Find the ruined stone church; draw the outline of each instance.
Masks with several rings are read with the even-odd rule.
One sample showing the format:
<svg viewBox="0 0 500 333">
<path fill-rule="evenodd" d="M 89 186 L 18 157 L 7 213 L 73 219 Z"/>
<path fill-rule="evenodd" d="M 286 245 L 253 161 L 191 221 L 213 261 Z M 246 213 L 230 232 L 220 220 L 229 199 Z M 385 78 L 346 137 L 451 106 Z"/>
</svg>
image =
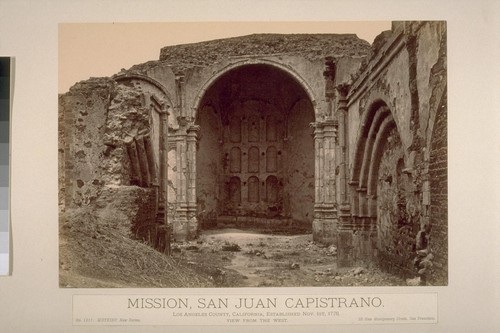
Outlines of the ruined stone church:
<svg viewBox="0 0 500 333">
<path fill-rule="evenodd" d="M 338 265 L 351 266 L 360 261 L 374 262 L 392 272 L 404 274 L 426 269 L 437 284 L 447 284 L 447 93 L 446 22 L 393 22 L 392 29 L 379 35 L 372 45 L 351 34 L 260 34 L 191 44 L 163 47 L 157 60 L 134 66 L 109 78 L 95 78 L 77 83 L 59 98 L 59 121 L 60 205 L 62 210 L 87 205 L 120 217 L 135 237 L 146 239 L 159 249 L 164 249 L 168 242 L 194 239 L 206 229 L 230 227 L 312 231 L 314 241 L 338 247 Z"/>
</svg>

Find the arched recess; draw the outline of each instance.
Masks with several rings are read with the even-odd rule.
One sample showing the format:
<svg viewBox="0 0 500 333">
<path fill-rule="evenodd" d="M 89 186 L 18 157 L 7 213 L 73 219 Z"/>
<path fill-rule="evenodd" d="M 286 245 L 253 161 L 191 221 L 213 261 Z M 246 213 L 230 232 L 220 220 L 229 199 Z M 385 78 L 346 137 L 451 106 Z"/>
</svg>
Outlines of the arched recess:
<svg viewBox="0 0 500 333">
<path fill-rule="evenodd" d="M 384 100 L 378 99 L 371 106 L 362 118 L 357 143 L 355 150 L 353 170 L 350 183 L 351 187 L 352 215 L 355 217 L 375 219 L 377 215 L 376 207 L 377 189 L 377 181 L 380 162 L 385 144 L 392 129 L 397 127 L 391 112 Z"/>
<path fill-rule="evenodd" d="M 228 67 L 222 75 L 216 75 L 200 99 L 195 122 L 200 128 L 199 148 L 197 152 L 197 169 L 205 171 L 196 174 L 197 187 L 196 192 L 198 209 L 207 211 L 223 220 L 228 216 L 269 217 L 266 196 L 265 180 L 270 176 L 280 180 L 280 193 L 289 193 L 273 204 L 273 216 L 282 219 L 293 219 L 312 226 L 314 203 L 314 154 L 313 129 L 309 126 L 314 120 L 314 106 L 308 97 L 308 93 L 295 77 L 279 67 L 261 63 L 252 63 L 242 62 L 240 66 Z M 232 177 L 240 177 L 242 190 L 241 204 L 236 208 L 232 202 L 219 200 L 217 205 L 213 204 L 202 206 L 214 192 L 220 193 L 225 184 Z M 213 117 L 217 117 L 220 129 L 210 125 L 205 114 L 207 104 L 211 106 Z M 232 167 L 232 151 L 241 150 L 241 168 Z M 259 179 L 262 184 L 258 192 L 255 179 Z M 212 149 L 206 149 L 210 140 Z M 206 179 L 214 179 L 209 185 Z M 274 197 L 279 196 L 276 191 Z"/>
<path fill-rule="evenodd" d="M 361 121 L 360 126 L 357 142 L 355 149 L 354 157 L 353 170 L 351 178 L 351 182 L 358 184 L 361 172 L 361 168 L 363 164 L 366 143 L 369 136 L 370 128 L 371 130 L 374 123 L 374 119 L 377 114 L 379 114 L 378 118 L 381 118 L 379 110 L 382 108 L 384 111 L 388 109 L 385 102 L 381 99 L 378 99 L 373 102 L 371 106 L 368 110 L 363 116 Z M 376 124 L 379 123 L 380 119 L 377 119 Z"/>
<path fill-rule="evenodd" d="M 277 204 L 280 198 L 280 191 L 278 179 L 274 176 L 268 176 L 266 180 L 266 200 L 269 205 L 273 205 Z"/>
<path fill-rule="evenodd" d="M 248 166 L 247 168 L 249 173 L 258 173 L 260 170 L 260 159 L 259 148 L 255 146 L 253 146 L 249 148 L 248 153 Z"/>
<path fill-rule="evenodd" d="M 229 158 L 230 170 L 232 172 L 241 172 L 241 151 L 239 147 L 233 147 L 230 152 L 230 160 Z"/>
<path fill-rule="evenodd" d="M 250 176 L 248 180 L 248 193 L 247 198 L 248 196 L 248 202 L 258 203 L 260 200 L 260 194 L 259 183 L 260 183 L 258 178 L 254 176 Z"/>
<path fill-rule="evenodd" d="M 384 120 L 381 125 L 375 139 L 372 150 L 370 158 L 370 164 L 369 168 L 365 172 L 368 174 L 363 175 L 363 179 L 367 179 L 367 183 L 361 185 L 367 188 L 367 193 L 368 195 L 376 197 L 377 193 L 377 181 L 378 173 L 380 165 L 380 161 L 382 157 L 382 152 L 391 130 L 396 127 L 394 120 L 390 114 Z"/>
<path fill-rule="evenodd" d="M 241 203 L 241 182 L 240 178 L 236 177 L 231 177 L 229 181 L 228 188 L 228 198 L 230 202 L 234 204 L 237 204 Z"/>
<path fill-rule="evenodd" d="M 135 80 L 143 81 L 150 84 L 160 90 L 169 105 L 172 106 L 172 98 L 170 94 L 166 88 L 161 83 L 154 79 L 148 76 L 140 74 L 132 74 L 129 73 L 125 74 L 119 74 L 114 76 L 113 79 L 118 82 L 126 81 Z"/>
<path fill-rule="evenodd" d="M 223 76 L 229 72 L 238 68 L 250 65 L 265 65 L 273 67 L 282 71 L 294 79 L 297 84 L 306 92 L 307 96 L 314 108 L 316 105 L 316 99 L 313 90 L 304 78 L 299 73 L 289 66 L 287 66 L 278 62 L 265 59 L 245 59 L 228 65 L 215 72 L 202 86 L 194 99 L 192 107 L 193 113 L 193 118 L 197 119 L 197 113 L 201 105 L 202 100 L 208 89 Z M 316 109 L 314 114 L 316 117 Z"/>
<path fill-rule="evenodd" d="M 393 112 L 383 101 L 378 100 L 368 109 L 368 113 L 364 115 L 356 149 L 355 164 L 353 169 L 351 194 L 352 201 L 356 203 L 352 208 L 353 219 L 356 224 L 374 236 L 371 242 L 372 249 L 376 250 L 376 256 L 383 267 L 392 271 L 406 272 L 411 269 L 411 261 L 414 254 L 415 236 L 419 226 L 419 219 L 415 217 L 413 209 L 416 199 L 412 170 L 407 169 L 406 163 L 408 159 L 397 124 L 393 116 Z"/>
<path fill-rule="evenodd" d="M 269 172 L 276 172 L 278 167 L 277 159 L 278 153 L 276 147 L 272 146 L 271 146 L 267 148 L 266 157 L 266 171 Z"/>
</svg>

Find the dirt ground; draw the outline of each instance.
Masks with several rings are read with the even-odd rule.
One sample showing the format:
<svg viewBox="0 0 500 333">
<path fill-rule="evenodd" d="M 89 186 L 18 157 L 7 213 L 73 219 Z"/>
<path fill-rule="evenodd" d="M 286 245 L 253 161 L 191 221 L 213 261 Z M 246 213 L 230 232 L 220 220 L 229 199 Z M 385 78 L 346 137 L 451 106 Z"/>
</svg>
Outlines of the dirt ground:
<svg viewBox="0 0 500 333">
<path fill-rule="evenodd" d="M 206 230 L 195 241 L 172 244 L 172 255 L 168 256 L 155 250 L 143 242 L 131 239 L 122 227 L 117 229 L 113 219 L 101 218 L 89 209 L 80 209 L 66 212 L 61 220 L 60 235 L 60 271 L 60 286 L 67 288 L 120 288 L 125 287 L 148 288 L 261 287 L 354 286 L 386 286 L 407 285 L 403 279 L 383 272 L 374 267 L 337 268 L 337 249 L 312 242 L 312 234 L 274 234 L 248 230 L 230 229 Z"/>
<path fill-rule="evenodd" d="M 333 245 L 329 247 L 313 242 L 311 234 L 299 235 L 276 235 L 264 234 L 254 231 L 233 229 L 216 230 L 206 231 L 194 242 L 177 243 L 172 245 L 173 258 L 187 262 L 194 270 L 204 274 L 208 274 L 216 286 L 223 287 L 289 287 L 322 286 L 387 286 L 406 285 L 404 280 L 381 271 L 375 267 L 337 268 L 337 262 L 336 249 Z"/>
<path fill-rule="evenodd" d="M 178 261 L 157 251 L 145 243 L 131 238 L 124 228 L 116 228 L 116 219 L 103 218 L 87 207 L 73 210 L 69 210 L 62 215 L 60 223 L 59 246 L 59 281 L 60 287 L 67 288 L 158 288 L 215 287 L 211 272 L 203 274 L 189 266 L 183 261 Z"/>
</svg>

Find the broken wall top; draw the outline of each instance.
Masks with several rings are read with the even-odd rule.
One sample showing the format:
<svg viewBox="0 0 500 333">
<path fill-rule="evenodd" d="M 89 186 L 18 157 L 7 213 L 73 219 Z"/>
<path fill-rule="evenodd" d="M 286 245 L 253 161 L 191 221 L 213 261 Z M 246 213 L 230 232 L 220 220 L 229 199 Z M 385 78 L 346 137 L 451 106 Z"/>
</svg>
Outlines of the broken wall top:
<svg viewBox="0 0 500 333">
<path fill-rule="evenodd" d="M 160 54 L 160 61 L 172 66 L 176 72 L 189 68 L 198 66 L 205 67 L 229 57 L 258 56 L 279 54 L 300 55 L 310 60 L 321 59 L 328 57 L 364 57 L 369 55 L 371 47 L 369 43 L 359 38 L 354 34 L 255 34 L 246 36 L 214 40 L 197 43 L 162 47 Z"/>
</svg>

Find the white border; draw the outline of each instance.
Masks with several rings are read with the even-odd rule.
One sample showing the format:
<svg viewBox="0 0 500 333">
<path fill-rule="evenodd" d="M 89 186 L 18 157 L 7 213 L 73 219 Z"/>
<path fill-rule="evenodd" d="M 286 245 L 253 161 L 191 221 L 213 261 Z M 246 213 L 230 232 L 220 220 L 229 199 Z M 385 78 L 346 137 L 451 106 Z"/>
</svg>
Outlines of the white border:
<svg viewBox="0 0 500 333">
<path fill-rule="evenodd" d="M 499 247 L 500 225 L 498 221 L 500 202 L 498 190 L 500 170 L 496 155 L 500 152 L 499 127 L 500 48 L 499 35 L 500 2 L 487 0 L 397 1 L 290 0 L 286 1 L 130 1 L 25 1 L 3 0 L 0 4 L 0 53 L 16 56 L 15 89 L 12 118 L 11 202 L 13 267 L 12 277 L 0 277 L 0 330 L 7 332 L 43 332 L 96 331 L 91 327 L 71 327 L 72 297 L 75 291 L 92 294 L 92 290 L 62 290 L 58 288 L 57 173 L 57 28 L 58 22 L 175 21 L 274 20 L 278 21 L 319 20 L 436 19 L 448 21 L 449 117 L 449 254 L 449 287 L 421 288 L 419 292 L 438 292 L 439 324 L 405 326 L 407 332 L 494 332 L 500 327 L 498 314 L 500 290 L 497 286 L 500 266 Z M 342 331 L 401 332 L 401 327 L 382 326 L 372 327 L 342 327 Z M 313 327 L 294 326 L 283 328 L 287 332 L 310 331 L 332 331 L 330 327 Z M 391 288 L 359 288 L 360 293 L 379 289 L 385 292 L 401 292 L 397 287 Z M 206 332 L 231 331 L 231 327 L 203 327 Z M 165 331 L 164 327 L 142 327 L 141 332 Z M 135 327 L 120 327 L 120 331 L 135 332 Z M 99 331 L 117 332 L 115 328 L 102 327 Z M 194 327 L 176 327 L 176 331 L 189 331 Z M 254 331 L 254 327 L 240 327 L 241 331 Z M 258 327 L 263 331 L 276 330 L 274 327 Z M 337 288 L 340 294 L 354 289 Z M 109 290 L 109 294 L 123 293 L 123 290 Z M 150 292 L 176 292 L 167 289 Z M 186 291 L 196 294 L 196 290 Z"/>
</svg>

